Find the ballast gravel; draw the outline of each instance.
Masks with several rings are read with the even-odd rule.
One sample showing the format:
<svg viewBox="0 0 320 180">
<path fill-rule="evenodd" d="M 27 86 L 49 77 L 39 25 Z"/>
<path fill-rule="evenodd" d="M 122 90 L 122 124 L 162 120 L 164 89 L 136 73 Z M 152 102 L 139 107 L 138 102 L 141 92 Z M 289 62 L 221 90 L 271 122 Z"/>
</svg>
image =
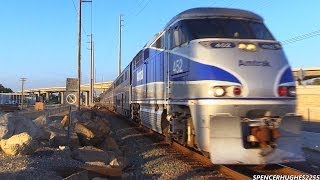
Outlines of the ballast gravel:
<svg viewBox="0 0 320 180">
<path fill-rule="evenodd" d="M 112 125 L 112 134 L 117 141 L 124 155 L 129 161 L 129 165 L 124 170 L 122 178 L 125 179 L 226 179 L 228 178 L 212 168 L 204 167 L 201 163 L 187 157 L 168 145 L 162 142 L 159 138 L 155 138 L 153 133 L 147 132 L 143 132 L 146 130 L 141 130 L 142 128 L 135 126 L 126 119 L 109 112 L 105 112 L 104 114 Z"/>
</svg>

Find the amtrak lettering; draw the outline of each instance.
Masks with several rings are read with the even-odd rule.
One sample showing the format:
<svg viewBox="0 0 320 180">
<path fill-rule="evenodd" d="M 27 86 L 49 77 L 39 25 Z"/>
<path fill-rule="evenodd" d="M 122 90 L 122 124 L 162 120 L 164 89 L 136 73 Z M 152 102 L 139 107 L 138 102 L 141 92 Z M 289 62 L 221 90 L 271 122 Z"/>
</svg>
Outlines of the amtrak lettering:
<svg viewBox="0 0 320 180">
<path fill-rule="evenodd" d="M 249 61 L 239 60 L 238 62 L 238 66 L 261 66 L 265 67 L 266 66 L 271 67 L 270 62 L 265 60 L 266 61 L 259 61 L 253 60 L 255 61 Z"/>
</svg>

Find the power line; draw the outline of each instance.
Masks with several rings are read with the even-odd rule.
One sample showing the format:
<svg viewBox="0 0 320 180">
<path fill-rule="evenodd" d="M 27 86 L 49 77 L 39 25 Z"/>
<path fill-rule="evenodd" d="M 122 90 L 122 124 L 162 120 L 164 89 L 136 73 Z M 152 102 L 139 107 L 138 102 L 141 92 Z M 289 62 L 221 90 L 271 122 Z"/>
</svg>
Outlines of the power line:
<svg viewBox="0 0 320 180">
<path fill-rule="evenodd" d="M 143 4 L 143 7 L 139 10 L 135 12 L 137 12 L 134 16 L 136 17 L 137 16 L 148 6 L 151 1 L 152 0 L 140 0 L 138 3 L 137 7 L 136 8 L 138 8 L 142 6 Z M 133 10 L 134 8 L 131 8 L 131 12 L 130 9 L 128 10 L 132 13 L 129 13 L 125 16 L 128 17 L 133 16 L 134 10 Z M 131 20 L 127 21 L 129 20 L 126 20 L 127 23 L 125 24 L 130 24 Z"/>
<path fill-rule="evenodd" d="M 211 6 L 216 5 L 218 3 L 215 1 L 208 6 Z"/>
<path fill-rule="evenodd" d="M 77 8 L 75 3 L 74 0 L 72 0 L 73 5 L 75 10 L 77 14 L 78 17 L 79 15 L 78 8 Z M 84 27 L 81 25 L 81 29 L 83 30 L 85 34 L 88 34 Z"/>
<path fill-rule="evenodd" d="M 281 41 L 282 45 L 285 45 L 293 43 L 307 39 L 317 36 L 319 36 L 320 34 L 320 29 L 309 33 L 308 33 L 294 37 L 283 41 Z"/>
<path fill-rule="evenodd" d="M 236 1 L 232 1 L 234 2 L 231 2 L 227 5 L 224 7 L 230 7 L 236 3 Z"/>
<path fill-rule="evenodd" d="M 147 1 L 143 7 L 136 15 L 137 16 L 145 9 L 150 2 L 152 0 L 147 0 Z"/>
<path fill-rule="evenodd" d="M 270 5 L 271 3 L 271 1 L 263 1 L 265 2 L 260 5 L 260 7 L 259 5 L 257 9 L 261 9 L 266 7 Z"/>
<path fill-rule="evenodd" d="M 141 6 L 145 0 L 139 0 L 136 4 L 136 8 L 129 8 L 129 11 L 128 9 L 129 12 L 125 15 L 128 16 L 133 15 L 135 10 L 141 7 Z"/>
<path fill-rule="evenodd" d="M 75 4 L 74 0 L 72 0 L 73 4 L 74 7 L 76 12 L 78 12 L 78 10 Z"/>
</svg>

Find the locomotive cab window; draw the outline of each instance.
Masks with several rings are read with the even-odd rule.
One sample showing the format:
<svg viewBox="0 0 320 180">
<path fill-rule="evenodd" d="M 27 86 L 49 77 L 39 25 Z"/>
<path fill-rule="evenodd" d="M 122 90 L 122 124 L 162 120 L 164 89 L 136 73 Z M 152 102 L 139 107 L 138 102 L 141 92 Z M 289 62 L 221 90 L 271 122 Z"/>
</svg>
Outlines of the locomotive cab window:
<svg viewBox="0 0 320 180">
<path fill-rule="evenodd" d="M 210 19 L 193 19 L 185 20 L 182 22 L 186 27 L 186 32 L 191 40 L 195 39 L 210 38 L 222 38 L 243 39 L 257 39 L 270 40 L 274 40 L 272 35 L 262 22 L 252 21 L 253 20 L 238 19 L 214 18 Z"/>
<path fill-rule="evenodd" d="M 158 49 L 163 49 L 164 45 L 163 47 L 163 36 L 162 36 L 158 38 L 151 46 Z"/>
<path fill-rule="evenodd" d="M 171 29 L 169 34 L 170 44 L 170 49 L 172 49 L 178 46 L 182 46 L 181 45 L 187 42 L 187 39 L 183 29 L 181 26 L 176 26 L 175 28 Z"/>
</svg>

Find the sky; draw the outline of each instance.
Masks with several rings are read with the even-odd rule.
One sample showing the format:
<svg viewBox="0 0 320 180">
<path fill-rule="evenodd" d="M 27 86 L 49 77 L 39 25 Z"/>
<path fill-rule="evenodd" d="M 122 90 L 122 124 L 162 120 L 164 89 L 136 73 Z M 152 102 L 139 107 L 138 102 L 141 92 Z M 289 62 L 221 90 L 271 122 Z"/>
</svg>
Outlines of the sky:
<svg viewBox="0 0 320 180">
<path fill-rule="evenodd" d="M 284 45 L 284 49 L 291 66 L 296 68 L 305 67 L 319 67 L 320 35 L 320 0 L 303 1 L 299 0 L 213 0 L 92 0 L 92 3 L 82 2 L 82 34 L 81 59 L 82 83 L 88 83 L 90 75 L 90 51 L 89 36 L 92 31 L 95 48 L 95 73 L 97 82 L 114 80 L 117 74 L 119 15 L 123 13 L 122 48 L 122 69 L 126 67 L 139 50 L 158 32 L 162 30 L 168 21 L 177 14 L 188 9 L 198 7 L 223 7 L 243 9 L 255 12 L 264 18 L 266 25 L 278 41 L 284 41 L 299 36 L 318 31 L 318 35 L 310 38 Z M 0 0 L 0 63 L 0 84 L 19 92 L 21 88 L 20 78 L 26 78 L 25 89 L 65 86 L 67 78 L 77 78 L 78 68 L 77 64 L 78 44 L 78 0 Z"/>
</svg>

